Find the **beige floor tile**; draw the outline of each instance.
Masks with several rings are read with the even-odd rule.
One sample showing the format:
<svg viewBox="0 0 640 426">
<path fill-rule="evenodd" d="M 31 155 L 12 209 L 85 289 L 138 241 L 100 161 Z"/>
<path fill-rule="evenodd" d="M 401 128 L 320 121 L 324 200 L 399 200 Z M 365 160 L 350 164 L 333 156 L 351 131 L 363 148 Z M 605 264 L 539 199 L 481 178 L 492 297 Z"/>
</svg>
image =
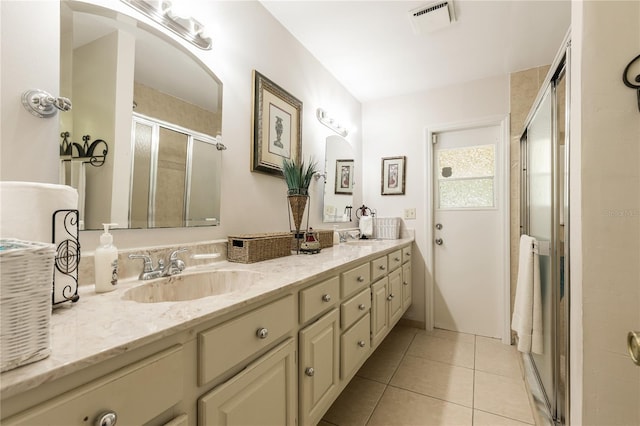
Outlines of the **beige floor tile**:
<svg viewBox="0 0 640 426">
<path fill-rule="evenodd" d="M 417 330 L 404 327 L 395 327 L 383 341 L 356 374 L 358 376 L 383 383 L 388 384 L 401 361 L 405 353 L 414 337 L 412 330 Z"/>
<path fill-rule="evenodd" d="M 475 335 L 453 331 L 441 329 L 435 329 L 435 327 L 432 331 L 428 331 L 420 330 L 417 335 L 422 334 L 430 336 L 439 337 L 445 339 L 460 341 L 467 343 L 475 343 Z"/>
<path fill-rule="evenodd" d="M 384 393 L 367 426 L 410 426 L 434 426 L 443 425 L 470 426 L 472 422 L 472 409 L 465 407 L 389 386 Z"/>
<path fill-rule="evenodd" d="M 391 381 L 391 385 L 422 394 L 469 407 L 473 407 L 473 370 L 452 365 L 407 355 L 402 361 Z"/>
<path fill-rule="evenodd" d="M 331 423 L 329 423 L 323 420 L 322 420 L 316 425 L 319 426 L 337 426 Z"/>
<path fill-rule="evenodd" d="M 494 374 L 517 378 L 522 378 L 522 374 L 518 360 L 518 354 L 515 346 L 504 345 L 500 340 L 477 336 L 476 341 L 475 356 L 476 354 L 475 367 L 478 370 Z"/>
<path fill-rule="evenodd" d="M 407 355 L 415 356 L 454 365 L 474 369 L 474 344 L 455 339 L 449 339 L 422 334 L 415 336 L 412 343 L 407 352 Z"/>
<path fill-rule="evenodd" d="M 528 426 L 530 423 L 525 423 L 512 419 L 488 413 L 478 410 L 474 410 L 473 417 L 473 426 Z"/>
<path fill-rule="evenodd" d="M 358 377 L 354 377 L 323 417 L 324 421 L 340 426 L 355 425 L 365 425 L 372 414 L 387 385 L 370 380 Z"/>
<path fill-rule="evenodd" d="M 476 409 L 532 424 L 534 422 L 528 398 L 523 380 L 479 371 L 475 371 L 474 406 Z"/>
</svg>

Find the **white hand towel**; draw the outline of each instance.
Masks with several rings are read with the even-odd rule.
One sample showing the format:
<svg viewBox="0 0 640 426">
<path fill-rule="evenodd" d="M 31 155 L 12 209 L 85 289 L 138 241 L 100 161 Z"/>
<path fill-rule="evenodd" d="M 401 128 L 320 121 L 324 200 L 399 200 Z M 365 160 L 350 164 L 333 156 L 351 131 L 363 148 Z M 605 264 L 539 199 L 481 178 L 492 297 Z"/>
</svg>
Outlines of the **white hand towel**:
<svg viewBox="0 0 640 426">
<path fill-rule="evenodd" d="M 522 352 L 543 353 L 542 324 L 542 311 L 540 278 L 539 255 L 533 248 L 536 242 L 535 238 L 522 234 L 520 241 L 519 263 L 516 293 L 511 328 L 518 334 L 518 342 L 517 349 Z"/>
<path fill-rule="evenodd" d="M 373 236 L 373 220 L 372 216 L 361 216 L 359 222 L 359 227 L 361 235 L 370 238 Z"/>
</svg>

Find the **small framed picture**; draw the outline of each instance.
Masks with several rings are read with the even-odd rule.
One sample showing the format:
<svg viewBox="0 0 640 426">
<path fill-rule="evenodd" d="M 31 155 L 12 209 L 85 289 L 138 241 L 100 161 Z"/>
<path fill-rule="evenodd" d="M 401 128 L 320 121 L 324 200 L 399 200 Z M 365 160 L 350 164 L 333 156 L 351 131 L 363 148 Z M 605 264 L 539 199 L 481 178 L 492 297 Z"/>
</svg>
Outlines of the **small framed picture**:
<svg viewBox="0 0 640 426">
<path fill-rule="evenodd" d="M 354 159 L 337 159 L 336 162 L 335 189 L 335 194 L 349 194 L 349 195 L 353 193 L 353 183 L 354 163 Z"/>
<path fill-rule="evenodd" d="M 400 156 L 398 157 L 390 157 L 382 158 L 381 189 L 381 195 L 405 195 L 405 180 L 406 158 L 405 156 Z"/>
<path fill-rule="evenodd" d="M 301 128 L 302 102 L 263 75 L 253 70 L 253 136 L 251 170 L 276 175 L 282 177 L 282 163 L 284 159 L 300 161 L 301 149 Z"/>
</svg>

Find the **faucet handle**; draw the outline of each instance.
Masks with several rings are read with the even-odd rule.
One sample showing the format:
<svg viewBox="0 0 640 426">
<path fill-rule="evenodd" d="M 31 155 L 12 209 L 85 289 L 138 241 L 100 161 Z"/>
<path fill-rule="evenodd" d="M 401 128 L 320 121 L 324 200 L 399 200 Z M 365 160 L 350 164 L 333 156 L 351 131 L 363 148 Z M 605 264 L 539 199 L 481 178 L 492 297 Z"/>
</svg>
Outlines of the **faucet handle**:
<svg viewBox="0 0 640 426">
<path fill-rule="evenodd" d="M 139 254 L 129 254 L 129 259 L 142 259 L 144 263 L 143 272 L 152 272 L 153 270 L 153 263 L 150 256 L 149 255 Z"/>
<path fill-rule="evenodd" d="M 186 252 L 189 250 L 186 248 L 180 248 L 176 250 L 175 250 L 170 253 L 169 259 L 170 261 L 174 261 L 178 260 L 178 256 L 176 256 L 180 253 Z"/>
</svg>

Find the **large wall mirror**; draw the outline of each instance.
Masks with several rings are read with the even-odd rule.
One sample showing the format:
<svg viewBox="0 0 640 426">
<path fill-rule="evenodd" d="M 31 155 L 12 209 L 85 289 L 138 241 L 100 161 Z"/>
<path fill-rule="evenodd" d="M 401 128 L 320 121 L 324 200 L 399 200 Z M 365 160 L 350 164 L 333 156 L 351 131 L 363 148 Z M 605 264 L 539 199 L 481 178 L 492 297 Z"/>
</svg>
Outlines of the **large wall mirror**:
<svg viewBox="0 0 640 426">
<path fill-rule="evenodd" d="M 119 223 L 118 228 L 144 228 L 214 226 L 220 224 L 220 172 L 223 146 L 221 142 L 222 84 L 212 71 L 192 54 L 169 37 L 125 14 L 82 2 L 61 1 L 61 95 L 72 99 L 73 111 L 60 115 L 61 151 L 60 181 L 78 188 L 82 230 L 102 229 L 101 223 Z M 86 155 L 93 143 L 95 160 L 81 156 L 81 150 Z"/>
<path fill-rule="evenodd" d="M 355 162 L 352 146 L 343 138 L 337 135 L 333 135 L 326 138 L 325 163 L 325 179 L 323 221 L 327 223 L 350 222 L 353 203 L 354 172 Z"/>
</svg>

